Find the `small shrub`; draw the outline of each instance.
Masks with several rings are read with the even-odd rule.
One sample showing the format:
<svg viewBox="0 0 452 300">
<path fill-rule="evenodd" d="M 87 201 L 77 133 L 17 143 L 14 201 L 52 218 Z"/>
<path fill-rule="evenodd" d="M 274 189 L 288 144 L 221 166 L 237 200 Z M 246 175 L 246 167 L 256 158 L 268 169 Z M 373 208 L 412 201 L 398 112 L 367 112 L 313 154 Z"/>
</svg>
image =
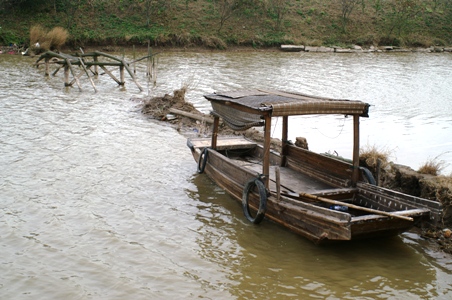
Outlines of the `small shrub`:
<svg viewBox="0 0 452 300">
<path fill-rule="evenodd" d="M 39 25 L 34 25 L 36 26 L 32 26 L 30 32 L 30 45 L 34 45 L 37 43 L 42 44 L 40 43 L 44 42 L 46 36 L 46 32 L 44 28 L 43 27 Z"/>
<path fill-rule="evenodd" d="M 427 174 L 437 176 L 441 173 L 441 171 L 444 167 L 445 166 L 445 162 L 443 161 L 439 161 L 436 159 L 432 159 L 434 160 L 429 160 L 422 165 L 421 166 L 418 170 L 419 173 L 423 174 Z"/>
<path fill-rule="evenodd" d="M 40 25 L 36 25 L 31 28 L 30 33 L 30 43 L 31 47 L 37 48 L 45 51 L 48 50 L 60 49 L 60 47 L 64 45 L 69 35 L 66 29 L 59 27 L 54 28 L 48 32 Z"/>
<path fill-rule="evenodd" d="M 386 166 L 389 162 L 392 152 L 391 150 L 384 149 L 380 149 L 376 146 L 374 145 L 372 146 L 368 145 L 366 146 L 360 150 L 360 160 L 366 162 L 367 166 L 375 168 L 377 166 L 378 162 L 379 160 L 380 162 L 382 167 Z"/>
<path fill-rule="evenodd" d="M 69 35 L 67 30 L 61 27 L 55 27 L 47 33 L 45 37 L 46 41 L 50 41 L 50 49 L 59 49 L 65 44 L 67 39 Z"/>
</svg>

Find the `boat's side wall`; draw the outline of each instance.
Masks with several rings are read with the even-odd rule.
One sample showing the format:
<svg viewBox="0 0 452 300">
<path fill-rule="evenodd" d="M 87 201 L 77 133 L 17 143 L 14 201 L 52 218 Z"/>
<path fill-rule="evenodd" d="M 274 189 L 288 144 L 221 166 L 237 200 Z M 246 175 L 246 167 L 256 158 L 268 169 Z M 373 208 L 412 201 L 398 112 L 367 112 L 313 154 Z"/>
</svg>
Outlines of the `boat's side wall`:
<svg viewBox="0 0 452 300">
<path fill-rule="evenodd" d="M 323 155 L 318 154 L 292 145 L 287 145 L 287 167 L 310 175 L 320 180 L 338 187 L 349 187 L 351 184 L 352 171 L 353 169 L 351 164 Z"/>
<path fill-rule="evenodd" d="M 350 215 L 346 214 L 311 204 L 298 201 L 286 197 L 282 197 L 279 201 L 274 194 L 268 194 L 266 218 L 278 223 L 295 232 L 317 243 L 322 241 L 331 240 L 350 240 L 351 236 L 349 223 Z M 215 182 L 237 200 L 241 202 L 244 186 L 250 180 L 257 177 L 257 175 L 245 168 L 238 166 L 232 160 L 215 151 L 209 151 L 205 172 Z M 260 200 L 256 193 L 250 193 L 249 198 L 249 206 L 256 212 Z M 197 149 L 193 151 L 194 160 L 199 160 L 200 150 Z"/>
<path fill-rule="evenodd" d="M 430 209 L 430 218 L 429 222 L 436 226 L 441 221 L 442 213 L 442 205 L 438 202 L 429 200 L 405 194 L 381 187 L 376 186 L 365 183 L 358 183 L 359 195 L 361 196 L 356 200 L 358 205 L 359 204 L 385 211 L 399 211 L 420 208 Z"/>
</svg>

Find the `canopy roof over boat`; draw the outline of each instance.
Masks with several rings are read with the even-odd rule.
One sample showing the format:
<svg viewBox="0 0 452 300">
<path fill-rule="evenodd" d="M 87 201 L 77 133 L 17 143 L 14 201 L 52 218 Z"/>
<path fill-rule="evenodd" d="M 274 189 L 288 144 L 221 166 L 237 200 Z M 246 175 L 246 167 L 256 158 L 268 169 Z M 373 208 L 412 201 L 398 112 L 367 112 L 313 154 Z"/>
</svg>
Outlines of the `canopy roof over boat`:
<svg viewBox="0 0 452 300">
<path fill-rule="evenodd" d="M 217 148 L 217 139 L 219 124 L 219 117 L 231 128 L 235 130 L 244 130 L 256 126 L 264 126 L 264 144 L 263 167 L 262 174 L 269 175 L 270 155 L 270 141 L 271 121 L 272 117 L 282 117 L 282 144 L 281 163 L 284 165 L 286 158 L 284 151 L 288 143 L 288 116 L 322 114 L 329 114 L 352 115 L 354 132 L 353 137 L 353 161 L 352 186 L 356 186 L 359 176 L 359 116 L 368 117 L 369 104 L 361 101 L 328 98 L 313 96 L 297 93 L 272 90 L 252 89 L 254 90 L 243 90 L 228 92 L 220 92 L 203 96 L 210 101 L 213 109 L 212 113 L 215 117 L 214 120 L 211 146 L 212 150 Z M 265 185 L 268 189 L 269 180 L 267 175 L 265 178 Z"/>
<path fill-rule="evenodd" d="M 225 119 L 232 121 L 235 119 L 236 126 L 240 123 L 248 123 L 248 128 L 252 126 L 258 126 L 261 121 L 260 116 L 268 114 L 274 117 L 281 116 L 306 115 L 313 114 L 331 114 L 358 115 L 364 117 L 368 117 L 369 104 L 361 101 L 340 99 L 334 99 L 307 95 L 299 93 L 270 90 L 255 89 L 251 90 L 242 90 L 226 92 L 219 92 L 203 96 L 212 103 L 213 113 Z"/>
</svg>

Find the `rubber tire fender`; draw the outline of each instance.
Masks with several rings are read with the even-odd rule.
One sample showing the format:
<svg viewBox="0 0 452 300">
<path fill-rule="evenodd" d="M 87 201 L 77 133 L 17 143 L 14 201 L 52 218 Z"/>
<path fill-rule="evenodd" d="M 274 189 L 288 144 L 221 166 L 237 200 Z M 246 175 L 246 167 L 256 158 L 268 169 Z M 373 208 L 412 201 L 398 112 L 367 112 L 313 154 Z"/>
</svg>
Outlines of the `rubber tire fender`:
<svg viewBox="0 0 452 300">
<path fill-rule="evenodd" d="M 267 192 L 265 186 L 262 181 L 258 178 L 254 178 L 246 183 L 243 193 L 242 198 L 242 205 L 244 214 L 247 219 L 254 224 L 258 224 L 264 219 L 266 211 L 267 205 Z M 259 196 L 260 199 L 259 206 L 256 216 L 253 218 L 251 215 L 249 205 L 249 193 L 253 190 L 254 186 L 258 188 Z"/>
<path fill-rule="evenodd" d="M 360 167 L 360 169 L 363 173 L 364 177 L 365 177 L 369 184 L 374 185 L 376 185 L 376 181 L 369 169 L 368 169 L 364 167 Z"/>
<path fill-rule="evenodd" d="M 208 147 L 204 148 L 200 155 L 198 162 L 198 166 L 197 171 L 199 173 L 203 173 L 205 169 L 207 161 L 208 155 Z"/>
</svg>

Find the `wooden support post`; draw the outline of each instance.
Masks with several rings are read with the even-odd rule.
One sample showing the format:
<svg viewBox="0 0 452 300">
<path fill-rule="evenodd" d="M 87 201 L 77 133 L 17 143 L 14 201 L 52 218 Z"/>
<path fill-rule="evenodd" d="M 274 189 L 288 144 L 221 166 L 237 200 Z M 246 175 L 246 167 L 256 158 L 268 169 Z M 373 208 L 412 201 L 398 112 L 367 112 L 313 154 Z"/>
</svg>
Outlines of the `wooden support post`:
<svg viewBox="0 0 452 300">
<path fill-rule="evenodd" d="M 133 45 L 133 59 L 135 62 L 136 58 L 135 45 Z M 136 67 L 134 62 L 133 67 L 133 73 L 136 74 Z"/>
<path fill-rule="evenodd" d="M 219 118 L 218 116 L 214 116 L 212 135 L 211 144 L 211 148 L 215 150 L 217 146 L 217 141 L 219 125 Z"/>
<path fill-rule="evenodd" d="M 269 175 L 270 165 L 270 141 L 271 135 L 270 137 L 271 129 L 271 115 L 268 114 L 264 116 L 265 123 L 264 132 L 264 143 L 263 164 L 263 168 L 262 173 L 265 177 L 264 180 L 264 184 L 267 189 L 269 188 L 269 181 L 270 173 Z"/>
<path fill-rule="evenodd" d="M 281 166 L 285 166 L 286 164 L 287 159 L 286 154 L 287 154 L 288 136 L 288 116 L 283 116 L 282 134 L 282 138 L 281 157 Z"/>
<path fill-rule="evenodd" d="M 124 76 L 124 65 L 121 65 L 120 68 L 120 81 L 119 85 L 123 86 L 125 85 Z"/>
<path fill-rule="evenodd" d="M 100 74 L 98 72 L 98 66 L 96 63 L 94 66 L 94 74 L 96 75 Z M 95 55 L 93 57 L 94 62 L 98 63 L 96 62 L 98 62 L 98 57 L 99 56 Z"/>
<path fill-rule="evenodd" d="M 277 167 L 275 169 L 275 176 L 277 195 L 277 201 L 280 201 L 281 190 L 280 177 L 280 169 L 281 168 Z"/>
<path fill-rule="evenodd" d="M 71 84 L 69 82 L 69 67 L 66 63 L 64 66 L 64 82 L 65 86 L 71 86 Z"/>
<path fill-rule="evenodd" d="M 359 136 L 360 132 L 359 131 L 359 115 L 355 114 L 354 116 L 353 114 L 354 133 L 353 150 L 353 164 L 352 183 L 352 187 L 356 187 L 359 177 L 359 149 L 360 145 Z"/>
<path fill-rule="evenodd" d="M 48 77 L 50 75 L 49 70 L 49 60 L 50 60 L 47 56 L 45 59 L 45 76 Z"/>
</svg>

